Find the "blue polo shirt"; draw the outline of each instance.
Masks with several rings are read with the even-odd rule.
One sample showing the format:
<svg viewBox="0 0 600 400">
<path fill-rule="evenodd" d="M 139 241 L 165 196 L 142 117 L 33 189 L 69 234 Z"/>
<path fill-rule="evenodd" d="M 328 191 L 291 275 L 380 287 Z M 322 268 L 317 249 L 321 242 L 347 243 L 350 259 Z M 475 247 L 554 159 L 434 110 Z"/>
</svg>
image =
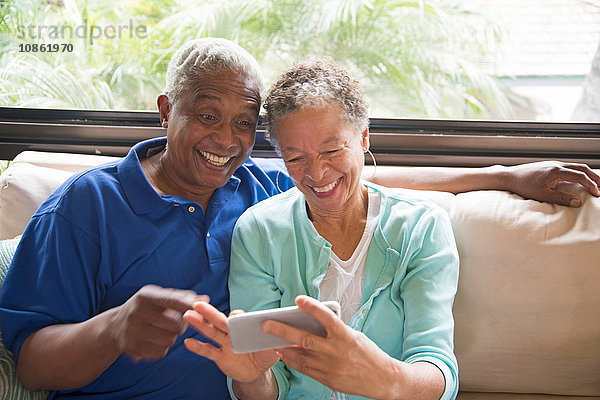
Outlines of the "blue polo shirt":
<svg viewBox="0 0 600 400">
<path fill-rule="evenodd" d="M 276 159 L 250 159 L 238 169 L 224 186 L 216 190 L 205 212 L 199 204 L 177 196 L 159 196 L 149 184 L 141 168 L 139 159 L 165 147 L 166 137 L 137 143 L 123 160 L 86 170 L 71 177 L 46 200 L 33 216 L 23 235 L 0 294 L 0 324 L 5 345 L 18 358 L 20 347 L 27 337 L 41 328 L 55 324 L 80 322 L 125 302 L 144 285 L 153 284 L 168 288 L 190 289 L 200 294 L 209 294 L 212 304 L 225 313 L 229 312 L 229 297 L 227 286 L 232 230 L 239 216 L 250 206 L 277 193 L 275 180 L 283 162 Z M 52 393 L 54 398 L 117 399 L 229 399 L 225 377 L 212 361 L 199 357 L 185 349 L 182 341 L 189 336 L 203 341 L 202 336 L 190 328 L 181 336 L 163 360 L 133 363 L 129 357 L 121 356 L 95 381 L 78 390 Z M 279 186 L 283 191 L 293 185 L 284 170 L 279 175 Z"/>
</svg>

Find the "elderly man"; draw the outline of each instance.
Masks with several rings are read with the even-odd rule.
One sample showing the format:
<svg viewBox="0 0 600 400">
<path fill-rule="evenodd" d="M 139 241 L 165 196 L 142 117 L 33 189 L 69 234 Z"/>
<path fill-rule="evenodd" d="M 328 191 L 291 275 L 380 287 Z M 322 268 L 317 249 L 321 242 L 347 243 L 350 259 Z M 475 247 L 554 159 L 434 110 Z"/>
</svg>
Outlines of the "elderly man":
<svg viewBox="0 0 600 400">
<path fill-rule="evenodd" d="M 166 93 L 158 98 L 161 122 L 167 130 L 167 137 L 138 143 L 123 160 L 87 170 L 70 178 L 38 209 L 24 233 L 0 297 L 0 321 L 6 346 L 14 353 L 20 378 L 31 389 L 53 389 L 55 398 L 139 399 L 223 399 L 229 397 L 225 377 L 212 361 L 199 358 L 185 349 L 183 339 L 190 337 L 203 338 L 185 325 L 181 316 L 202 295 L 209 295 L 211 303 L 224 313 L 229 311 L 227 283 L 231 235 L 235 222 L 246 208 L 292 185 L 279 160 L 250 160 L 261 101 L 262 81 L 258 63 L 242 48 L 223 39 L 202 39 L 187 43 L 173 56 L 167 72 Z M 504 169 L 457 170 L 439 175 L 437 170 L 417 171 L 420 183 L 429 176 L 432 188 L 455 191 L 494 187 L 543 198 L 551 194 L 551 182 L 565 179 L 578 181 L 596 194 L 598 178 L 583 166 L 539 166 Z M 413 179 L 409 177 L 386 177 L 383 181 L 411 188 Z M 532 191 L 522 180 L 536 175 L 539 188 Z"/>
</svg>

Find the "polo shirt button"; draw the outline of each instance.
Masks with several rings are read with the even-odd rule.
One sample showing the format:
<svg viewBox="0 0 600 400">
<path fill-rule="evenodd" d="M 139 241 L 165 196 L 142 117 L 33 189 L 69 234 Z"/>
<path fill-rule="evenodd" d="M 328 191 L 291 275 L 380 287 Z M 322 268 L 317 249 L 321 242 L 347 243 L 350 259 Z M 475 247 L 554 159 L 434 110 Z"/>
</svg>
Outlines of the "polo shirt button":
<svg viewBox="0 0 600 400">
<path fill-rule="evenodd" d="M 362 310 L 362 314 L 364 314 L 368 311 L 366 308 Z"/>
<path fill-rule="evenodd" d="M 208 231 L 206 236 L 208 237 L 206 238 L 210 237 L 210 233 Z"/>
<path fill-rule="evenodd" d="M 195 207 L 193 206 L 189 206 L 188 210 L 191 214 L 192 213 L 195 211 Z"/>
</svg>

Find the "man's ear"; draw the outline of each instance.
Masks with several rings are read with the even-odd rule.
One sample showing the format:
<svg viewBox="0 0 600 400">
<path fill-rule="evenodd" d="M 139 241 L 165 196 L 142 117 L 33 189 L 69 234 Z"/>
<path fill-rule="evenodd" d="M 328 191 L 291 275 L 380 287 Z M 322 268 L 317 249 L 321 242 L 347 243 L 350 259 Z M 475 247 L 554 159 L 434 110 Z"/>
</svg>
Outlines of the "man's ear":
<svg viewBox="0 0 600 400">
<path fill-rule="evenodd" d="M 169 116 L 171 111 L 171 104 L 167 96 L 162 93 L 157 99 L 157 104 L 159 111 L 161 125 L 165 128 L 167 127 L 168 123 Z"/>
<path fill-rule="evenodd" d="M 369 129 L 368 127 L 362 132 L 361 137 L 361 143 L 363 150 L 363 152 L 365 152 L 370 148 L 369 133 Z"/>
</svg>

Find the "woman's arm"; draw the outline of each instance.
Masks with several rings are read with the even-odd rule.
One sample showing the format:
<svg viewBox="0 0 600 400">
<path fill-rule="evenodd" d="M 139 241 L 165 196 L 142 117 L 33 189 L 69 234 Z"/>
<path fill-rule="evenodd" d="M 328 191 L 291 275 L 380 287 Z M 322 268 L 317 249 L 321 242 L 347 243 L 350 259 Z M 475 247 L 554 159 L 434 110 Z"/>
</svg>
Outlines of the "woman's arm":
<svg viewBox="0 0 600 400">
<path fill-rule="evenodd" d="M 439 399 L 444 391 L 444 376 L 436 366 L 427 362 L 417 362 L 410 364 L 395 359 L 382 350 L 362 332 L 356 331 L 346 325 L 328 309 L 312 298 L 305 296 L 298 296 L 296 303 L 303 311 L 313 316 L 324 325 L 328 333 L 326 338 L 319 337 L 298 329 L 273 321 L 267 321 L 264 325 L 265 332 L 282 337 L 299 346 L 280 349 L 281 360 L 294 369 L 322 383 L 333 390 L 348 394 L 353 394 L 375 399 Z"/>
<path fill-rule="evenodd" d="M 556 161 L 544 161 L 513 166 L 496 166 L 478 168 L 456 167 L 393 167 L 387 166 L 365 167 L 363 171 L 364 179 L 385 186 L 421 190 L 434 190 L 458 193 L 476 190 L 504 190 L 512 192 L 526 198 L 554 203 L 567 206 L 577 207 L 581 206 L 581 199 L 577 193 L 579 188 L 583 187 L 594 196 L 600 196 L 600 176 L 584 164 L 565 163 Z M 574 185 L 561 185 L 562 182 L 569 182 Z"/>
<path fill-rule="evenodd" d="M 267 371 L 254 381 L 249 383 L 243 383 L 236 381 L 232 381 L 232 389 L 236 397 L 241 400 L 252 399 L 277 399 L 278 395 L 278 388 L 276 380 L 270 368 Z"/>
<path fill-rule="evenodd" d="M 281 360 L 292 368 L 313 378 L 336 391 L 368 397 L 385 399 L 389 398 L 404 399 L 420 398 L 433 399 L 451 399 L 456 395 L 458 384 L 458 369 L 453 350 L 453 330 L 452 305 L 458 282 L 458 257 L 448 217 L 437 207 L 427 208 L 419 210 L 418 218 L 409 226 L 404 242 L 402 264 L 397 267 L 397 278 L 392 283 L 390 289 L 403 309 L 404 318 L 403 329 L 398 329 L 401 353 L 388 354 L 363 333 L 353 330 L 314 300 L 306 297 L 299 297 L 296 303 L 303 311 L 312 315 L 328 329 L 324 339 L 270 320 L 264 324 L 265 331 L 295 343 L 299 347 L 280 349 Z M 390 217 L 386 224 L 396 225 L 397 221 Z M 403 214 L 403 221 L 408 221 Z"/>
<path fill-rule="evenodd" d="M 411 256 L 403 262 L 406 269 L 402 279 L 393 281 L 392 292 L 399 295 L 404 312 L 403 338 L 401 359 L 409 363 L 426 362 L 434 364 L 444 374 L 445 384 L 443 399 L 454 399 L 458 389 L 458 364 L 453 351 L 454 323 L 452 311 L 453 303 L 457 290 L 459 274 L 459 257 L 449 218 L 444 211 L 437 207 L 431 207 L 426 211 L 419 213 L 419 218 L 408 228 L 406 241 L 408 245 L 402 250 Z"/>
</svg>

